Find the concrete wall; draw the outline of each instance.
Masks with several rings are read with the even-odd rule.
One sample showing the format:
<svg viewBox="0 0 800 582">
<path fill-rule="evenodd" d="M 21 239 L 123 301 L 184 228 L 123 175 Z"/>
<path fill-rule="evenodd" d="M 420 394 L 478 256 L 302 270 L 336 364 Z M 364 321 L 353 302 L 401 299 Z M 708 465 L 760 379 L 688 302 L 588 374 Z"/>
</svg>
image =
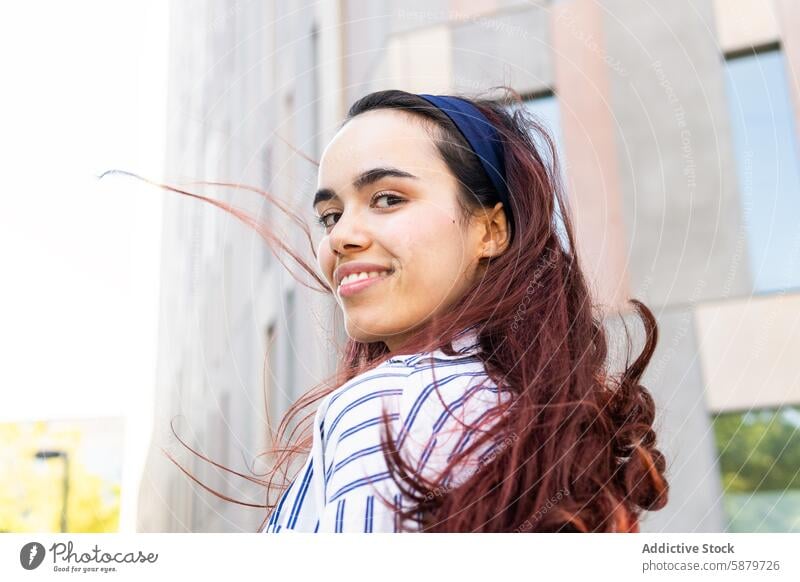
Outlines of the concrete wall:
<svg viewBox="0 0 800 582">
<path fill-rule="evenodd" d="M 753 46 L 779 43 L 786 56 L 791 97 L 799 113 L 800 13 L 789 0 L 755 1 L 678 0 L 667 3 L 579 0 L 551 1 L 473 0 L 287 2 L 232 4 L 210 1 L 189 4 L 175 0 L 174 10 L 168 166 L 176 179 L 225 178 L 276 189 L 304 211 L 316 168 L 292 152 L 277 135 L 317 158 L 352 102 L 370 91 L 389 88 L 432 93 L 479 93 L 503 83 L 530 97 L 552 91 L 558 97 L 569 201 L 581 255 L 597 303 L 604 309 L 612 347 L 621 351 L 624 339 L 617 312 L 634 332 L 634 355 L 641 330 L 627 308 L 630 297 L 642 300 L 655 312 L 660 328 L 659 345 L 643 381 L 658 402 L 658 440 L 668 459 L 672 498 L 665 510 L 645 516 L 644 531 L 722 531 L 726 524 L 710 416 L 715 412 L 799 402 L 798 375 L 790 354 L 797 352 L 797 289 L 752 300 L 753 280 L 724 80 L 724 55 Z M 342 330 L 316 331 L 330 323 L 333 305 L 296 284 L 274 261 L 251 231 L 205 204 L 165 194 L 164 260 L 158 408 L 151 464 L 141 496 L 151 506 L 141 514 L 141 530 L 247 530 L 261 519 L 258 511 L 239 511 L 196 489 L 154 451 L 161 443 L 175 449 L 167 428 L 170 416 L 183 413 L 181 434 L 234 463 L 263 446 L 261 375 L 267 329 L 275 330 L 269 377 L 275 421 L 292 400 L 331 370 Z M 218 193 L 237 205 L 264 210 L 255 196 L 226 190 Z M 259 494 L 240 482 L 224 486 L 236 497 Z M 610 358 L 618 367 L 622 351 Z"/>
<path fill-rule="evenodd" d="M 164 236 L 157 406 L 151 450 L 140 493 L 139 531 L 255 531 L 267 511 L 242 507 L 222 500 L 195 484 L 161 453 L 162 446 L 203 482 L 223 494 L 245 502 L 264 504 L 264 488 L 211 467 L 178 444 L 169 427 L 173 418 L 178 435 L 203 454 L 242 473 L 264 472 L 258 456 L 267 446 L 266 398 L 274 428 L 289 404 L 331 372 L 339 335 L 332 330 L 332 304 L 288 275 L 255 232 L 221 210 L 197 200 L 167 192 L 155 193 L 164 197 Z M 195 180 L 224 181 L 268 189 L 291 206 L 305 210 L 317 168 L 294 152 L 283 140 L 315 159 L 320 154 L 321 118 L 342 115 L 322 103 L 333 103 L 329 76 L 322 78 L 316 65 L 321 53 L 320 43 L 330 46 L 333 13 L 313 10 L 310 3 L 230 3 L 219 1 L 189 2 L 177 0 L 172 3 L 166 179 L 171 185 Z M 286 219 L 254 193 L 236 189 L 195 186 L 192 191 L 220 199 L 276 226 L 314 263 L 298 228 L 293 230 Z M 267 360 L 267 333 L 271 328 L 275 339 Z"/>
</svg>

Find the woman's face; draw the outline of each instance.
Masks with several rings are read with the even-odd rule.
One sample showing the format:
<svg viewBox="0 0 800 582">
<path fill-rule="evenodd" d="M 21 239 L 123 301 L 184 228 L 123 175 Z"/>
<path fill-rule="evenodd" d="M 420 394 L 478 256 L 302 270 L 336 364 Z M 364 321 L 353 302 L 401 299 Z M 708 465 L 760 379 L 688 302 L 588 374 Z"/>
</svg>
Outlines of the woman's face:
<svg viewBox="0 0 800 582">
<path fill-rule="evenodd" d="M 318 227 L 323 236 L 318 248 L 319 267 L 331 286 L 342 309 L 348 336 L 363 342 L 383 341 L 394 350 L 419 326 L 435 313 L 443 311 L 464 294 L 477 275 L 477 262 L 485 248 L 485 227 L 480 220 L 473 220 L 467 228 L 463 228 L 457 201 L 458 182 L 440 157 L 433 142 L 417 118 L 405 112 L 394 110 L 374 110 L 352 118 L 334 137 L 325 150 L 320 161 L 314 208 L 316 215 L 324 218 L 326 225 Z"/>
</svg>

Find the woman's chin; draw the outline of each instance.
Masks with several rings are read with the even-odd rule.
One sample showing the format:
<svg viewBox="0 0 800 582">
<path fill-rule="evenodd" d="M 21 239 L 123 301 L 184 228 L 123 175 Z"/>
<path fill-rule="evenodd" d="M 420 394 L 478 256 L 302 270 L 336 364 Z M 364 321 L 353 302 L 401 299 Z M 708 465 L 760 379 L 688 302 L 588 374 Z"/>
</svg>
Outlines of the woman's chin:
<svg viewBox="0 0 800 582">
<path fill-rule="evenodd" d="M 346 326 L 347 335 L 353 340 L 364 343 L 370 343 L 383 340 L 384 336 L 380 331 L 369 326 L 363 326 L 349 321 Z"/>
<path fill-rule="evenodd" d="M 372 343 L 380 341 L 387 341 L 391 342 L 391 338 L 396 337 L 402 334 L 394 327 L 390 326 L 382 326 L 378 327 L 374 326 L 375 318 L 369 319 L 370 324 L 360 324 L 356 321 L 350 320 L 346 323 L 346 330 L 349 337 L 356 341 L 364 343 Z"/>
</svg>

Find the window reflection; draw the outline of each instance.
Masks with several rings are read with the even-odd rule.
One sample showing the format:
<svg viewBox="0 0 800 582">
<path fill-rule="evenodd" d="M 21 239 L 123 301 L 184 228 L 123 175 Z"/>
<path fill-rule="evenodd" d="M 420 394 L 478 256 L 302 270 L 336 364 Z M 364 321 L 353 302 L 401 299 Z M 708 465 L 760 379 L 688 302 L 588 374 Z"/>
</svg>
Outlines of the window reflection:
<svg viewBox="0 0 800 582">
<path fill-rule="evenodd" d="M 744 222 L 746 230 L 755 294 L 800 287 L 800 230 L 797 226 L 800 215 L 800 174 L 798 153 L 797 132 L 789 97 L 784 56 L 778 49 L 729 59 L 726 63 L 726 83 Z"/>
<path fill-rule="evenodd" d="M 764 409 L 717 414 L 713 419 L 713 423 L 724 490 L 723 504 L 729 521 L 728 532 L 800 532 L 800 406 L 782 406 L 775 409 Z"/>
<path fill-rule="evenodd" d="M 550 93 L 528 99 L 524 103 L 525 107 L 537 120 L 543 124 L 555 142 L 556 152 L 558 159 L 559 173 L 563 187 L 564 202 L 568 204 L 566 184 L 567 160 L 564 153 L 562 133 L 560 119 L 560 110 L 558 100 L 554 94 Z M 566 233 L 560 211 L 558 208 L 555 227 L 564 248 L 568 247 Z M 540 148 L 541 154 L 549 165 L 553 162 L 546 153 L 547 149 L 540 139 L 534 139 L 535 144 Z"/>
</svg>

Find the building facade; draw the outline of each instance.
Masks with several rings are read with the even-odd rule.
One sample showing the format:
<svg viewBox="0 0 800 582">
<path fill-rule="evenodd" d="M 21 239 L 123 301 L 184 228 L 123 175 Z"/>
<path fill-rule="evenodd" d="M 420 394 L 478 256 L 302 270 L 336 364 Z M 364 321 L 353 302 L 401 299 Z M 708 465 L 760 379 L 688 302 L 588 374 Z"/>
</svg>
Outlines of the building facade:
<svg viewBox="0 0 800 582">
<path fill-rule="evenodd" d="M 500 84 L 513 87 L 556 134 L 581 256 L 596 298 L 607 315 L 615 366 L 623 361 L 625 325 L 634 336 L 634 355 L 643 343 L 627 299 L 640 298 L 658 315 L 659 346 L 642 382 L 657 399 L 659 441 L 668 459 L 671 499 L 666 509 L 644 516 L 643 531 L 800 531 L 800 439 L 800 374 L 795 360 L 800 348 L 800 8 L 788 0 L 680 0 L 656 5 L 609 0 L 524 1 L 518 0 L 344 0 L 324 2 L 173 2 L 167 169 L 174 180 L 218 180 L 270 188 L 304 211 L 315 181 L 315 161 L 353 101 L 371 91 L 390 88 L 429 93 L 478 93 Z M 202 491 L 155 451 L 162 444 L 175 445 L 168 420 L 181 414 L 180 433 L 211 457 L 234 463 L 264 449 L 263 374 L 276 420 L 291 401 L 332 371 L 343 333 L 334 318 L 334 304 L 294 282 L 251 230 L 206 204 L 174 195 L 166 197 L 158 402 L 151 460 L 142 482 L 140 531 L 248 531 L 261 520 L 259 510 L 239 509 Z M 257 499 L 260 491 L 189 460 L 191 466 L 233 497 Z M 285 221 L 251 192 L 204 189 L 238 206 Z M 287 230 L 297 249 L 303 240 Z"/>
</svg>

